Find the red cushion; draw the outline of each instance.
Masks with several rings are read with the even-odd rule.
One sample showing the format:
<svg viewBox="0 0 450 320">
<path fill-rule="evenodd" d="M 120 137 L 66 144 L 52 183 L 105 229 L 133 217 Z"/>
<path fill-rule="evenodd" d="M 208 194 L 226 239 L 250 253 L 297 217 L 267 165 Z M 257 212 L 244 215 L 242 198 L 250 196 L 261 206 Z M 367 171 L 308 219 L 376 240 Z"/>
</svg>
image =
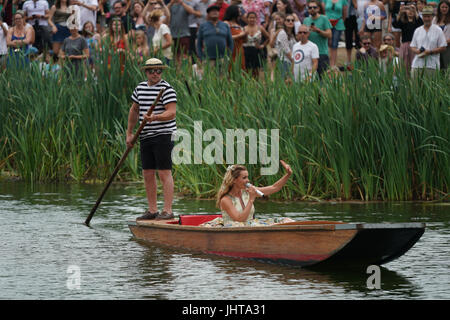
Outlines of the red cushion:
<svg viewBox="0 0 450 320">
<path fill-rule="evenodd" d="M 182 225 L 186 225 L 197 226 L 205 222 L 210 221 L 214 219 L 223 216 L 220 214 L 214 214 L 210 215 L 180 215 L 179 218 L 179 224 Z"/>
</svg>

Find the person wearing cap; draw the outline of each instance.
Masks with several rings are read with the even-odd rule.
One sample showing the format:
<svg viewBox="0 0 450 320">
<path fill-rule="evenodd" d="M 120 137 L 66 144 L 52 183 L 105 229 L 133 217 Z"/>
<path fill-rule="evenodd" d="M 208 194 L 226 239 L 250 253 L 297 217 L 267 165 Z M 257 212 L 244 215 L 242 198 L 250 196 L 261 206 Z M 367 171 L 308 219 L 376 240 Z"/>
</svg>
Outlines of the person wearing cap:
<svg viewBox="0 0 450 320">
<path fill-rule="evenodd" d="M 136 125 L 138 121 L 141 122 L 145 119 L 147 122 L 140 135 L 140 151 L 144 180 L 149 208 L 145 213 L 136 220 L 153 219 L 172 219 L 174 216 L 172 211 L 172 207 L 174 184 L 172 174 L 172 161 L 171 154 L 174 144 L 172 140 L 172 136 L 176 131 L 176 111 L 177 95 L 175 90 L 169 83 L 162 79 L 163 70 L 168 68 L 160 59 L 152 58 L 147 60 L 143 68 L 147 77 L 147 81 L 140 82 L 131 95 L 132 105 L 129 111 L 126 142 L 128 147 L 132 147 L 133 129 Z M 163 186 L 164 207 L 161 213 L 158 212 L 157 203 L 157 191 L 156 172 Z M 146 115 L 161 89 L 165 89 L 158 103 L 150 116 Z"/>
<path fill-rule="evenodd" d="M 444 33 L 440 27 L 432 23 L 434 9 L 430 6 L 426 6 L 422 11 L 423 25 L 415 30 L 410 46 L 412 51 L 416 54 L 412 62 L 412 75 L 416 76 L 419 71 L 423 71 L 426 74 L 433 74 L 435 71 L 440 69 L 440 53 L 446 51 L 447 43 Z"/>
<path fill-rule="evenodd" d="M 205 58 L 209 60 L 211 64 L 223 62 L 225 56 L 233 51 L 233 41 L 231 31 L 229 25 L 219 20 L 219 13 L 220 7 L 212 4 L 207 10 L 207 21 L 199 26 L 197 38 L 197 53 L 200 61 L 204 60 Z"/>
</svg>

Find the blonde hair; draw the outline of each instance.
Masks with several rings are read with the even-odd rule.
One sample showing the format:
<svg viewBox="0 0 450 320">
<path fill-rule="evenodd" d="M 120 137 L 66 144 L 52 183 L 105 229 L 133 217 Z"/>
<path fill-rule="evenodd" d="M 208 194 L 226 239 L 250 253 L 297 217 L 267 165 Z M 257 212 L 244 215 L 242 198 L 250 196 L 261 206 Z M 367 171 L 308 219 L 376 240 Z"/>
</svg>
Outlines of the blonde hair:
<svg viewBox="0 0 450 320">
<path fill-rule="evenodd" d="M 228 167 L 223 179 L 221 186 L 217 195 L 216 205 L 219 209 L 220 207 L 220 202 L 223 197 L 232 189 L 234 182 L 235 179 L 239 177 L 242 171 L 247 171 L 246 167 L 242 165 L 233 165 Z"/>
<path fill-rule="evenodd" d="M 136 54 L 139 55 L 141 55 L 141 59 L 143 59 L 143 57 L 149 54 L 149 48 L 147 40 L 147 36 L 145 32 L 141 30 L 137 30 L 135 34 L 135 40 L 133 44 L 134 49 Z M 140 46 L 138 44 L 137 40 L 138 36 L 142 36 L 143 38 L 143 44 Z M 142 51 L 142 52 L 139 51 L 140 47 Z"/>
<path fill-rule="evenodd" d="M 135 34 L 135 38 L 139 37 L 137 36 L 142 36 L 144 39 L 144 44 L 147 44 L 147 37 L 146 33 L 142 30 L 136 30 Z M 137 45 L 137 40 L 136 43 Z"/>
<path fill-rule="evenodd" d="M 150 14 L 149 17 L 150 21 L 152 21 L 157 22 L 164 14 L 162 10 L 156 9 L 157 10 L 153 10 Z"/>
</svg>

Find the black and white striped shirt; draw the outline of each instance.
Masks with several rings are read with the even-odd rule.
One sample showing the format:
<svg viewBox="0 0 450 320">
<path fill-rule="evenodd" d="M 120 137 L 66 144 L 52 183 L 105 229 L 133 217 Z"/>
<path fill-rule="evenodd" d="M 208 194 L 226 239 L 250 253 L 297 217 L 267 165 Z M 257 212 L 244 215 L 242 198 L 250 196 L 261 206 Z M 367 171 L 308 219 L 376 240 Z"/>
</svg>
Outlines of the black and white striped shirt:
<svg viewBox="0 0 450 320">
<path fill-rule="evenodd" d="M 168 103 L 177 102 L 176 92 L 170 84 L 164 80 L 161 80 L 160 82 L 152 86 L 148 85 L 147 81 L 139 83 L 135 89 L 131 97 L 131 100 L 139 104 L 139 118 L 140 124 L 143 120 L 143 117 L 148 111 L 162 88 L 166 89 L 153 111 L 153 115 L 161 114 L 166 110 L 164 106 L 168 104 Z M 154 121 L 145 125 L 140 135 L 140 140 L 164 134 L 172 134 L 176 132 L 176 123 L 175 118 L 168 121 Z"/>
</svg>

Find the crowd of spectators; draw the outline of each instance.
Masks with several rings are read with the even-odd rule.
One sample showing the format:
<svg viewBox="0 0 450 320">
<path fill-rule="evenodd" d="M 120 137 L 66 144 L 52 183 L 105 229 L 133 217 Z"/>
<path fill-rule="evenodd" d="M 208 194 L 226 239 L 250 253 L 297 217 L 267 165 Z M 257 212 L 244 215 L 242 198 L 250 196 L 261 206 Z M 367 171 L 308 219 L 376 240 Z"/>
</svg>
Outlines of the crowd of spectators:
<svg viewBox="0 0 450 320">
<path fill-rule="evenodd" d="M 384 69 L 390 64 L 398 65 L 403 64 L 414 76 L 420 69 L 429 74 L 448 67 L 450 59 L 450 0 L 419 0 L 415 1 L 383 0 L 259 0 L 28 0 L 0 0 L 0 64 L 2 70 L 13 64 L 26 65 L 33 57 L 47 62 L 50 68 L 57 69 L 68 61 L 77 71 L 86 65 L 94 68 L 98 54 L 105 46 L 115 51 L 122 62 L 128 54 L 141 62 L 152 56 L 158 56 L 169 64 L 178 66 L 185 61 L 192 63 L 200 72 L 205 63 L 218 66 L 226 65 L 230 59 L 237 62 L 240 68 L 258 77 L 263 65 L 267 63 L 271 70 L 280 70 L 283 76 L 302 81 L 336 68 L 345 69 L 356 61 L 363 63 L 372 59 L 379 61 L 379 66 Z M 346 55 L 345 64 L 338 66 L 338 49 L 345 45 Z M 108 66 L 113 57 L 108 57 Z"/>
</svg>

